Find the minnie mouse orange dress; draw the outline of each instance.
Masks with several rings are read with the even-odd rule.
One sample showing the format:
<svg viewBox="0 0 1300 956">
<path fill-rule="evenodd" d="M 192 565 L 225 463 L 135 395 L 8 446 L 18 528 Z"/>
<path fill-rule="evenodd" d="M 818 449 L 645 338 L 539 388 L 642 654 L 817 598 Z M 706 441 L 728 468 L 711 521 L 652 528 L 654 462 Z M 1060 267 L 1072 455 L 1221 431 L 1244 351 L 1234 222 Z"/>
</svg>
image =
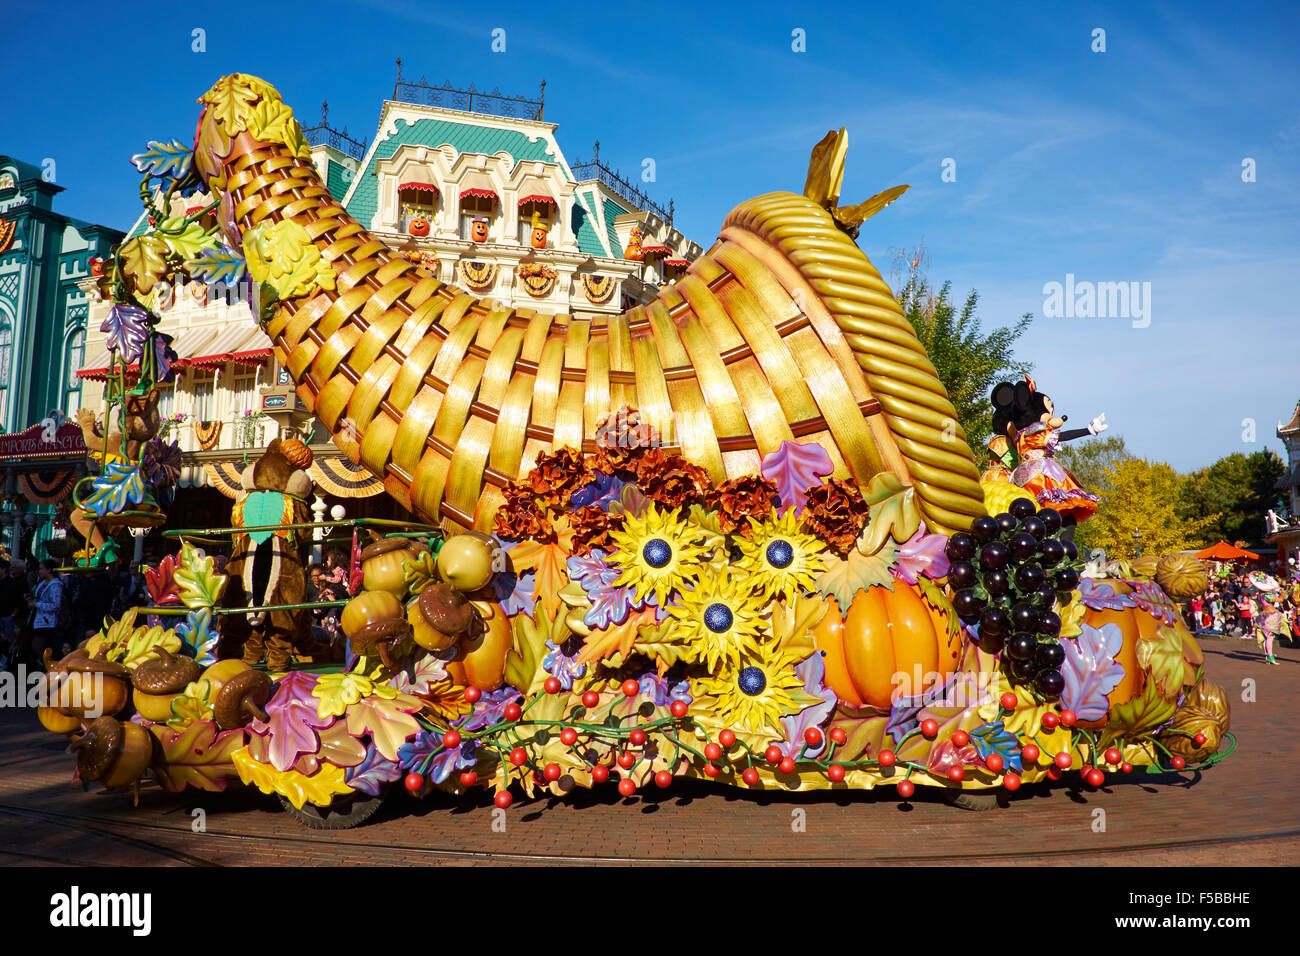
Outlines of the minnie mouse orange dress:
<svg viewBox="0 0 1300 956">
<path fill-rule="evenodd" d="M 1092 516 L 1097 510 L 1099 497 L 1086 491 L 1064 467 L 1055 461 L 1053 455 L 1061 437 L 1059 428 L 1049 428 L 1044 422 L 1036 422 L 1016 432 L 1015 443 L 1020 462 L 1012 474 L 1011 480 L 1032 494 L 1040 507 L 1050 507 L 1081 522 Z"/>
</svg>

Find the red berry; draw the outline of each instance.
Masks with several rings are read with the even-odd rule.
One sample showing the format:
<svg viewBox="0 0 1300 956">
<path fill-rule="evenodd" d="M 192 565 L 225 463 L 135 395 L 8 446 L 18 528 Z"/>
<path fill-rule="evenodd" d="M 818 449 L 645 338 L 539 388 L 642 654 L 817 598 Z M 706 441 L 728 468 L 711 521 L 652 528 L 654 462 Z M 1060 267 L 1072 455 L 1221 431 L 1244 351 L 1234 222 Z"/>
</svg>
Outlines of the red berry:
<svg viewBox="0 0 1300 956">
<path fill-rule="evenodd" d="M 951 739 L 954 746 L 959 748 L 964 747 L 969 743 L 969 737 L 968 733 L 962 730 L 956 730 L 952 735 Z"/>
<path fill-rule="evenodd" d="M 670 713 L 677 718 L 682 718 L 687 715 L 689 708 L 685 701 L 677 700 L 670 705 Z"/>
<path fill-rule="evenodd" d="M 477 774 L 473 771 L 465 771 L 459 776 L 460 783 L 465 787 L 471 787 L 475 785 L 477 781 Z"/>
<path fill-rule="evenodd" d="M 1021 778 L 1016 773 L 1009 773 L 1004 776 L 1002 782 L 1003 787 L 1009 791 L 1016 791 L 1021 785 Z"/>
<path fill-rule="evenodd" d="M 794 774 L 796 767 L 796 762 L 792 757 L 786 756 L 779 763 L 778 768 L 782 774 Z"/>
<path fill-rule="evenodd" d="M 424 782 L 423 775 L 413 772 L 406 775 L 404 781 L 404 785 L 407 790 L 412 793 L 416 793 L 423 788 Z"/>
<path fill-rule="evenodd" d="M 662 789 L 665 789 L 672 785 L 673 777 L 672 773 L 666 770 L 661 770 L 655 774 L 654 779 L 655 785 Z"/>
<path fill-rule="evenodd" d="M 498 808 L 505 809 L 511 805 L 512 801 L 512 796 L 507 790 L 499 790 L 494 797 L 494 803 Z"/>
<path fill-rule="evenodd" d="M 707 763 L 703 769 L 704 774 L 711 779 L 719 776 L 720 772 L 719 768 L 712 763 Z"/>
<path fill-rule="evenodd" d="M 583 694 L 581 699 L 583 706 L 589 709 L 595 708 L 599 703 L 599 694 L 594 691 L 588 691 Z"/>
<path fill-rule="evenodd" d="M 1066 709 L 1061 711 L 1060 716 L 1060 723 L 1067 728 L 1074 726 L 1077 721 L 1077 716 L 1072 710 Z"/>
<path fill-rule="evenodd" d="M 881 767 L 891 767 L 895 765 L 896 761 L 896 754 L 891 750 L 886 749 L 881 751 L 878 756 L 878 761 Z"/>
<path fill-rule="evenodd" d="M 1062 770 L 1068 769 L 1072 763 L 1072 756 L 1067 752 L 1063 751 L 1056 754 L 1054 761 L 1055 765 Z"/>
<path fill-rule="evenodd" d="M 995 753 L 991 753 L 983 759 L 988 770 L 994 773 L 1000 773 L 1004 766 L 1004 758 L 999 754 Z"/>
<path fill-rule="evenodd" d="M 618 788 L 619 793 L 625 797 L 631 797 L 636 791 L 636 784 L 629 778 L 625 777 L 619 781 Z"/>
<path fill-rule="evenodd" d="M 898 782 L 897 789 L 899 795 L 904 798 L 909 798 L 915 793 L 915 786 L 909 779 L 905 779 Z"/>
<path fill-rule="evenodd" d="M 1040 755 L 1040 751 L 1037 745 L 1031 743 L 1025 745 L 1022 749 L 1021 753 L 1023 761 L 1027 763 L 1033 763 L 1037 761 Z"/>
<path fill-rule="evenodd" d="M 1049 712 L 1044 714 L 1041 720 L 1042 727 L 1048 730 L 1054 730 L 1060 722 L 1059 716 L 1053 712 Z"/>
<path fill-rule="evenodd" d="M 527 752 L 521 747 L 516 747 L 511 752 L 509 756 L 510 761 L 516 766 L 523 766 L 527 760 Z"/>
<path fill-rule="evenodd" d="M 842 727 L 834 727 L 829 733 L 831 740 L 839 746 L 847 742 L 847 733 Z"/>
<path fill-rule="evenodd" d="M 600 764 L 593 767 L 591 771 L 591 775 L 594 782 L 599 783 L 605 782 L 609 777 L 610 771 L 608 766 Z"/>
<path fill-rule="evenodd" d="M 629 769 L 635 765 L 636 761 L 636 756 L 629 751 L 624 751 L 618 756 L 617 761 L 618 765 L 624 769 Z"/>
<path fill-rule="evenodd" d="M 640 686 L 639 682 L 633 679 L 629 678 L 622 683 L 621 688 L 623 694 L 627 697 L 633 697 L 638 695 L 640 691 Z"/>
<path fill-rule="evenodd" d="M 1099 787 L 1103 785 L 1105 781 L 1105 773 L 1096 767 L 1092 767 L 1084 774 L 1084 778 L 1087 783 L 1094 787 Z"/>
<path fill-rule="evenodd" d="M 544 683 L 544 689 L 547 694 L 558 694 L 562 688 L 562 685 L 559 679 L 555 677 L 548 677 Z"/>
<path fill-rule="evenodd" d="M 846 775 L 845 768 L 839 764 L 832 764 L 828 769 L 827 774 L 829 779 L 833 782 L 840 782 L 844 780 Z"/>
<path fill-rule="evenodd" d="M 460 733 L 456 729 L 451 729 L 446 732 L 443 738 L 443 746 L 447 749 L 454 749 L 460 746 L 462 741 Z"/>
<path fill-rule="evenodd" d="M 571 727 L 566 727 L 561 731 L 560 736 L 561 742 L 568 746 L 574 745 L 578 737 L 577 731 Z"/>
<path fill-rule="evenodd" d="M 725 748 L 729 748 L 735 745 L 736 739 L 736 735 L 731 729 L 727 728 L 722 730 L 718 736 L 719 743 Z"/>
<path fill-rule="evenodd" d="M 1048 778 L 1054 781 L 1060 780 L 1063 772 L 1059 767 L 1054 764 L 1050 764 L 1046 771 Z"/>
<path fill-rule="evenodd" d="M 482 693 L 481 689 L 473 685 L 466 687 L 463 693 L 464 699 L 471 704 L 476 703 L 481 697 Z"/>
<path fill-rule="evenodd" d="M 783 754 L 779 747 L 775 745 L 770 745 L 765 751 L 764 755 L 767 762 L 773 765 L 779 764 L 783 758 Z"/>
<path fill-rule="evenodd" d="M 1176 755 L 1170 759 L 1171 766 L 1176 770 L 1180 770 L 1184 769 L 1186 762 L 1183 757 Z"/>
<path fill-rule="evenodd" d="M 1126 761 L 1120 765 L 1121 772 L 1126 773 L 1132 773 L 1134 768 L 1132 764 Z"/>
<path fill-rule="evenodd" d="M 561 769 L 556 763 L 551 763 L 546 765 L 543 771 L 543 775 L 547 781 L 557 781 L 561 775 Z"/>
<path fill-rule="evenodd" d="M 949 768 L 947 775 L 953 782 L 962 782 L 965 778 L 965 769 L 960 763 Z"/>
<path fill-rule="evenodd" d="M 1198 746 L 1204 746 L 1208 738 L 1204 733 L 1198 733 L 1193 737 L 1194 743 Z"/>
<path fill-rule="evenodd" d="M 641 746 L 645 744 L 647 736 L 644 730 L 640 728 L 633 728 L 629 735 L 629 740 L 632 745 L 637 746 Z"/>
<path fill-rule="evenodd" d="M 752 787 L 758 785 L 760 778 L 758 771 L 754 768 L 750 767 L 745 770 L 742 774 L 742 779 L 745 784 Z"/>
<path fill-rule="evenodd" d="M 1104 758 L 1106 762 L 1112 765 L 1117 765 L 1121 763 L 1122 759 L 1122 753 L 1117 749 L 1112 747 L 1107 749 L 1104 754 Z"/>
<path fill-rule="evenodd" d="M 522 709 L 519 704 L 512 702 L 505 707 L 503 712 L 504 720 L 511 722 L 516 721 L 522 716 Z"/>
<path fill-rule="evenodd" d="M 1001 708 L 1005 710 L 1014 710 L 1018 705 L 1018 699 L 1017 695 L 1011 692 L 1001 694 L 1000 703 Z"/>
<path fill-rule="evenodd" d="M 708 743 L 704 749 L 704 754 L 709 761 L 717 761 L 723 756 L 723 750 L 717 743 Z"/>
<path fill-rule="evenodd" d="M 934 739 L 937 735 L 939 727 L 937 722 L 932 719 L 927 719 L 921 723 L 920 727 L 922 735 L 927 739 Z"/>
<path fill-rule="evenodd" d="M 804 734 L 804 738 L 805 742 L 809 747 L 816 748 L 821 746 L 823 742 L 823 736 L 821 731 L 817 727 L 807 728 Z"/>
</svg>

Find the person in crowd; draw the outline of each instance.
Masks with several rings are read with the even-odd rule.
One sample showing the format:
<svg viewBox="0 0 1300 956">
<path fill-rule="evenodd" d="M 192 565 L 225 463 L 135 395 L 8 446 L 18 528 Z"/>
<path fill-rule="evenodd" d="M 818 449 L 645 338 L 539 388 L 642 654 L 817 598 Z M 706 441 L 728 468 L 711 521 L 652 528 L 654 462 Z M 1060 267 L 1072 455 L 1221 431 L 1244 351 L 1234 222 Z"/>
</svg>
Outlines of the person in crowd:
<svg viewBox="0 0 1300 956">
<path fill-rule="evenodd" d="M 45 649 L 49 647 L 57 651 L 60 646 L 59 642 L 60 620 L 64 602 L 64 587 L 56 571 L 57 563 L 49 558 L 38 563 L 38 582 L 32 593 L 26 599 L 33 613 L 30 642 L 24 650 L 27 661 L 34 667 L 40 667 Z"/>
<path fill-rule="evenodd" d="M 12 662 L 16 645 L 21 615 L 25 616 L 27 611 L 25 574 L 20 569 L 18 573 L 11 573 L 11 564 L 3 561 L 0 565 L 0 656 L 4 661 L 3 669 L 8 667 Z"/>
</svg>

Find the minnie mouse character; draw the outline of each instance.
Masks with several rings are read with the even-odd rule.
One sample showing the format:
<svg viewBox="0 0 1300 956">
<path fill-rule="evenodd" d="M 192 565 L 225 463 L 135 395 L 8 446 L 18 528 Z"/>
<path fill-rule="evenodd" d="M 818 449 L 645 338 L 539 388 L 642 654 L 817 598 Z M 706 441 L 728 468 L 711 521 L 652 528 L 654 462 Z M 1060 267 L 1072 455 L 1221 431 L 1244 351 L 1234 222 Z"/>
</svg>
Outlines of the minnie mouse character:
<svg viewBox="0 0 1300 956">
<path fill-rule="evenodd" d="M 1040 507 L 1050 507 L 1059 512 L 1065 524 L 1071 525 L 1091 517 L 1097 509 L 1099 498 L 1083 489 L 1072 475 L 1052 458 L 1059 443 L 1088 435 L 1097 435 L 1108 427 L 1103 413 L 1094 418 L 1086 428 L 1061 431 L 1066 416 L 1055 416 L 1053 403 L 1049 396 L 1037 390 L 1034 381 L 1026 375 L 1025 382 L 1003 382 L 994 387 L 991 398 L 994 408 L 993 425 L 996 435 L 1004 434 L 1014 446 L 1019 462 L 1010 476 L 1010 481 L 1021 486 L 1033 495 Z"/>
</svg>

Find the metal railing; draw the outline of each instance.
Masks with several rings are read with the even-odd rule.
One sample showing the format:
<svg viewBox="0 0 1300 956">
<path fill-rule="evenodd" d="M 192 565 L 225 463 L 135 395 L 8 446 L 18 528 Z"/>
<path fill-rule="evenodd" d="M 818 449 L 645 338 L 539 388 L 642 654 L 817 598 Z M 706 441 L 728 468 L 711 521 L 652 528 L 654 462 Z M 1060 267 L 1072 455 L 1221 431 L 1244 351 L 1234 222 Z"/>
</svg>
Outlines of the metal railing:
<svg viewBox="0 0 1300 956">
<path fill-rule="evenodd" d="M 303 131 L 306 141 L 312 146 L 327 145 L 358 160 L 364 159 L 367 144 L 365 140 L 358 141 L 349 137 L 345 130 L 341 132 L 322 124 Z"/>
<path fill-rule="evenodd" d="M 502 94 L 497 87 L 490 92 L 476 90 L 472 84 L 466 89 L 452 87 L 448 80 L 442 85 L 431 84 L 423 77 L 418 81 L 403 80 L 399 73 L 392 98 L 396 101 L 476 113 L 541 121 L 544 116 L 544 102 L 545 80 L 541 84 L 541 93 L 537 99 Z"/>
<path fill-rule="evenodd" d="M 672 226 L 674 213 L 672 199 L 667 210 L 660 206 L 616 171 L 608 167 L 599 160 L 595 159 L 587 162 L 576 162 L 571 165 L 571 170 L 577 182 L 597 180 L 634 205 L 639 209 L 653 212 L 668 224 Z"/>
</svg>

